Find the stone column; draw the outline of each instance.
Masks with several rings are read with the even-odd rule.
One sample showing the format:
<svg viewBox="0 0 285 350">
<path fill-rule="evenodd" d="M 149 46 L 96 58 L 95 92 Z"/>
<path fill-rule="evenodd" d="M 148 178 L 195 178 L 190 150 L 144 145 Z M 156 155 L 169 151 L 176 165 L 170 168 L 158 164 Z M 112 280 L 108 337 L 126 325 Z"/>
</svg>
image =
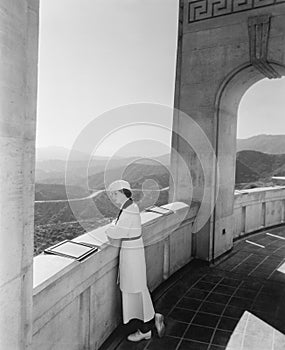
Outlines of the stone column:
<svg viewBox="0 0 285 350">
<path fill-rule="evenodd" d="M 285 31 L 285 2 L 260 2 L 244 1 L 243 3 L 230 0 L 211 1 L 203 0 L 192 1 L 180 0 L 179 29 L 174 107 L 180 110 L 174 112 L 172 147 L 176 152 L 172 152 L 171 163 L 173 179 L 170 189 L 170 197 L 174 201 L 183 201 L 189 204 L 194 201 L 205 205 L 205 211 L 199 210 L 194 226 L 193 255 L 204 260 L 212 261 L 231 249 L 233 245 L 234 219 L 233 211 L 234 203 L 237 117 L 239 103 L 244 93 L 256 82 L 265 78 L 277 78 L 284 75 L 285 65 L 284 35 Z M 181 157 L 190 169 L 182 165 Z M 187 170 L 191 173 L 191 182 L 187 176 Z M 211 148 L 211 153 L 206 147 L 209 141 Z M 196 132 L 195 124 L 199 126 L 199 132 Z M 181 112 L 187 113 L 186 119 Z M 209 218 L 206 223 L 202 219 Z M 206 134 L 207 142 L 203 141 Z"/>
<path fill-rule="evenodd" d="M 34 216 L 35 143 L 36 116 L 37 73 L 39 0 L 2 0 L 0 4 L 0 143 L 0 283 L 0 350 L 30 349 L 32 334 L 32 298 L 33 292 L 32 279 Z"/>
</svg>

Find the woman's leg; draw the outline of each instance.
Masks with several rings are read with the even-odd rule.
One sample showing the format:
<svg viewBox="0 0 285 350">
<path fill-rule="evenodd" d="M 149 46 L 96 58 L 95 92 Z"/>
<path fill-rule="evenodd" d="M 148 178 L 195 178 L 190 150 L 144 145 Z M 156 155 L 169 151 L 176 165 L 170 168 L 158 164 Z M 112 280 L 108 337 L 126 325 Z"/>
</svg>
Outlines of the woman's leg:
<svg viewBox="0 0 285 350">
<path fill-rule="evenodd" d="M 143 291 L 138 293 L 128 293 L 122 292 L 123 305 L 123 320 L 125 324 L 133 319 L 137 319 L 139 323 L 137 330 L 139 331 L 129 335 L 128 339 L 132 341 L 138 341 L 142 339 L 149 339 L 152 335 L 152 331 L 156 326 L 157 332 L 159 337 L 163 336 L 165 330 L 164 319 L 161 314 L 156 314 L 153 305 L 149 291 L 147 289 Z"/>
<path fill-rule="evenodd" d="M 152 330 L 153 330 L 153 329 L 155 325 L 155 316 L 154 318 L 147 322 L 145 322 L 141 321 L 138 327 L 138 328 L 142 333 L 146 333 Z"/>
<path fill-rule="evenodd" d="M 148 290 L 137 293 L 128 293 L 122 292 L 122 302 L 123 320 L 126 325 L 131 319 L 137 319 L 142 320 L 143 323 L 149 321 L 153 319 L 155 315 L 155 313 L 150 295 Z"/>
</svg>

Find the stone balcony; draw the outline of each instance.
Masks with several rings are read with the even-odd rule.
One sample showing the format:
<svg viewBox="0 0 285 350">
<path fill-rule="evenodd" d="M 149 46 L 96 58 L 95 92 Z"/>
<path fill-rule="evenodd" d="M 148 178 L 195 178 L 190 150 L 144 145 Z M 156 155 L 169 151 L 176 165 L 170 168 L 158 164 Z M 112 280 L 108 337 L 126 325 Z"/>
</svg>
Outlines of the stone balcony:
<svg viewBox="0 0 285 350">
<path fill-rule="evenodd" d="M 106 225 L 79 237 L 74 240 L 98 245 L 100 250 L 82 262 L 56 256 L 44 255 L 37 256 L 34 260 L 33 326 L 33 349 L 97 349 L 105 343 L 108 339 L 121 323 L 121 302 L 119 290 L 116 284 L 118 256 L 118 249 L 109 245 L 105 233 Z M 161 311 L 165 313 L 171 312 L 167 308 L 174 308 L 173 299 L 182 297 L 179 285 L 172 289 L 171 296 L 164 306 L 165 295 L 159 291 L 163 290 L 185 269 L 192 260 L 191 275 L 198 276 L 201 281 L 209 275 L 209 282 L 213 271 L 218 271 L 205 266 L 200 271 L 200 265 L 193 261 L 192 250 L 192 227 L 198 208 L 194 205 L 190 208 L 185 203 L 178 202 L 165 205 L 173 210 L 172 214 L 165 216 L 156 213 L 142 212 L 143 235 L 146 248 L 146 255 L 149 287 L 156 299 L 156 304 Z M 284 220 L 285 187 L 280 187 L 236 191 L 234 214 L 235 220 L 234 235 L 235 239 L 263 228 L 282 224 Z M 249 252 L 241 245 L 240 254 L 235 255 L 234 261 L 242 262 Z M 191 277 L 187 283 L 187 289 L 196 287 L 188 283 L 193 282 Z M 230 277 L 233 271 L 226 271 L 225 276 Z M 165 340 L 155 340 L 155 342 L 161 341 L 163 345 Z M 168 328 L 172 322 L 170 317 Z M 256 249 L 251 243 L 250 248 Z M 223 275 L 219 279 L 220 283 Z M 250 276 L 254 279 L 255 275 Z"/>
</svg>

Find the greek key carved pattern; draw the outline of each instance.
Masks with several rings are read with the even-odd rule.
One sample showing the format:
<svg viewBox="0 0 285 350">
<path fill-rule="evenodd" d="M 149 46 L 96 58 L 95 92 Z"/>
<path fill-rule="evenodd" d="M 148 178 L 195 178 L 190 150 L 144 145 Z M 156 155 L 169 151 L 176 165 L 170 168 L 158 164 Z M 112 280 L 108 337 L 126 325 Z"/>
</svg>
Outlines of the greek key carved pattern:
<svg viewBox="0 0 285 350">
<path fill-rule="evenodd" d="M 215 17 L 217 17 L 249 10 L 278 4 L 285 3 L 285 0 L 188 0 L 188 22 L 191 23 Z"/>
</svg>

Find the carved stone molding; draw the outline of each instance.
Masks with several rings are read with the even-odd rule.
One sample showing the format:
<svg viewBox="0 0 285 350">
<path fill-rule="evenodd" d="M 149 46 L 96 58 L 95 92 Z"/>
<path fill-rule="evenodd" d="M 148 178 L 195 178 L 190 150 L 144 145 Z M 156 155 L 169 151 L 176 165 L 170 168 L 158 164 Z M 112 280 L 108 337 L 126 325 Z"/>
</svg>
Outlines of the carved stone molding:
<svg viewBox="0 0 285 350">
<path fill-rule="evenodd" d="M 249 42 L 249 47 L 250 61 L 253 66 L 257 69 L 265 76 L 270 79 L 281 78 L 280 74 L 269 64 L 267 60 L 268 46 L 269 33 L 270 25 L 270 15 L 260 15 L 262 16 L 249 17 L 248 20 Z"/>
<path fill-rule="evenodd" d="M 191 23 L 212 18 L 250 10 L 258 8 L 280 4 L 285 2 L 285 0 L 188 0 L 188 23 Z"/>
</svg>

